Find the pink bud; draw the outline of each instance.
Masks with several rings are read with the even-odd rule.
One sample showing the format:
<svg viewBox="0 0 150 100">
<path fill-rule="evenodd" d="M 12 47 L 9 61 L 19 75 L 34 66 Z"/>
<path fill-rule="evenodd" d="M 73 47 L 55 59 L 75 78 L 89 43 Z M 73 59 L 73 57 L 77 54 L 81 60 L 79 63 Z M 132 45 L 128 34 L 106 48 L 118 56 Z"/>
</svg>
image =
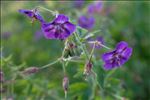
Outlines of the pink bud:
<svg viewBox="0 0 150 100">
<path fill-rule="evenodd" d="M 69 84 L 69 80 L 67 76 L 66 75 L 63 79 L 63 81 L 62 85 L 64 89 L 65 93 L 66 92 L 68 91 Z"/>
<path fill-rule="evenodd" d="M 39 68 L 35 67 L 30 67 L 26 69 L 23 71 L 23 74 L 31 74 L 35 73 L 39 71 Z"/>
<path fill-rule="evenodd" d="M 4 74 L 0 69 L 0 82 L 4 82 Z"/>
<path fill-rule="evenodd" d="M 87 75 L 89 75 L 91 72 L 92 66 L 93 66 L 91 62 L 88 62 L 85 66 L 84 70 L 84 74 Z"/>
</svg>

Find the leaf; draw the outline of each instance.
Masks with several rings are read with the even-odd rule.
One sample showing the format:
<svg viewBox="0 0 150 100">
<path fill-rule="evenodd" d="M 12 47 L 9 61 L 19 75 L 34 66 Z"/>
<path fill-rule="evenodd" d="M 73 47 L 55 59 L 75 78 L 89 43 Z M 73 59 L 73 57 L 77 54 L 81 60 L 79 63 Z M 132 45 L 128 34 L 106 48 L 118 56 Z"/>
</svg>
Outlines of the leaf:
<svg viewBox="0 0 150 100">
<path fill-rule="evenodd" d="M 106 73 L 102 67 L 102 61 L 97 61 L 99 62 L 95 62 L 93 68 L 93 69 L 96 74 L 96 76 L 98 84 L 100 87 L 101 88 L 103 89 L 104 87 L 104 82 L 106 75 Z"/>
<path fill-rule="evenodd" d="M 70 92 L 79 93 L 79 92 L 87 90 L 88 86 L 87 83 L 82 82 L 78 82 L 78 83 L 71 84 L 69 87 Z"/>
<path fill-rule="evenodd" d="M 78 26 L 77 28 L 77 32 L 81 38 L 85 36 L 86 35 L 87 35 L 88 30 L 85 29 Z"/>
</svg>

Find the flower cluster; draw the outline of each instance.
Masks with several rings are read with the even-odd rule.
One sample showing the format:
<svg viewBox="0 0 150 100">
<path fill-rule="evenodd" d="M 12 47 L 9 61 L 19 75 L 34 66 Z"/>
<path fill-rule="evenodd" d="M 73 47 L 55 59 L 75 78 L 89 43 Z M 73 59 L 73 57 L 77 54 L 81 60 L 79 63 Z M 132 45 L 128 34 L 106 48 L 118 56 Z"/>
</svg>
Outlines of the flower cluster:
<svg viewBox="0 0 150 100">
<path fill-rule="evenodd" d="M 48 22 L 50 23 L 44 21 L 43 17 L 41 16 L 37 10 L 38 9 L 30 10 L 26 10 L 20 9 L 19 12 L 22 13 L 26 15 L 33 20 L 37 20 L 41 22 L 41 28 L 43 32 L 45 37 L 48 39 L 58 39 L 63 40 L 67 38 L 75 31 L 76 27 L 75 25 L 70 22 L 69 23 L 69 19 L 68 16 L 61 14 L 60 14 L 57 16 L 56 17 L 52 22 Z"/>
<path fill-rule="evenodd" d="M 70 21 L 68 16 L 63 14 L 56 14 L 54 19 L 50 22 L 46 22 L 40 14 L 37 9 L 30 10 L 26 10 L 20 9 L 19 12 L 26 15 L 27 16 L 33 20 L 36 20 L 40 22 L 41 24 L 41 29 L 43 32 L 46 39 L 50 39 L 65 40 L 65 47 L 61 57 L 59 58 L 62 58 L 61 60 L 59 59 L 55 62 L 51 64 L 53 64 L 59 61 L 61 61 L 63 66 L 63 68 L 65 75 L 66 75 L 65 66 L 64 62 L 66 61 L 62 60 L 65 59 L 65 54 L 67 51 L 67 58 L 69 58 L 71 56 L 70 51 L 76 51 L 74 50 L 78 47 L 78 43 L 80 46 L 82 51 L 80 51 L 85 53 L 88 52 L 88 50 L 85 52 L 84 47 L 82 46 L 84 43 L 88 43 L 91 45 L 92 49 L 90 55 L 87 55 L 87 60 L 86 58 L 87 63 L 85 65 L 84 74 L 88 76 L 89 75 L 90 75 L 94 66 L 93 62 L 92 57 L 94 54 L 94 49 L 96 48 L 100 50 L 103 47 L 107 49 L 111 49 L 105 45 L 104 42 L 103 37 L 100 36 L 95 38 L 88 38 L 87 41 L 82 42 L 80 38 L 80 35 L 76 32 L 77 28 L 77 25 L 74 24 Z M 124 63 L 128 61 L 132 53 L 132 48 L 130 47 L 128 47 L 128 45 L 126 42 L 122 41 L 118 43 L 115 49 L 109 52 L 102 54 L 102 61 L 105 63 L 103 68 L 106 70 L 110 70 L 116 68 L 121 67 Z M 94 17 L 90 14 L 96 13 L 101 11 L 103 5 L 102 2 L 96 2 L 93 4 L 89 5 L 88 9 L 88 13 L 91 13 L 87 16 L 80 16 L 78 20 L 78 25 L 82 28 L 84 28 L 88 30 L 92 29 L 94 27 L 95 21 Z M 35 73 L 39 71 L 39 68 L 35 67 L 31 67 L 26 69 L 23 71 L 23 74 L 30 74 Z M 69 80 L 67 76 L 65 76 L 63 79 L 62 85 L 64 89 L 65 93 L 67 92 L 69 83 Z M 68 39 L 68 38 L 73 35 L 74 36 L 76 41 L 75 41 L 71 38 L 72 39 Z M 42 67 L 45 68 L 50 65 L 49 64 L 45 66 Z M 77 45 L 76 43 L 77 41 Z"/>
<path fill-rule="evenodd" d="M 26 10 L 20 9 L 19 12 L 26 15 L 27 16 L 32 19 L 37 20 L 41 22 L 41 28 L 44 34 L 45 38 L 50 39 L 56 39 L 65 40 L 70 36 L 76 31 L 76 25 L 72 23 L 69 21 L 69 17 L 63 14 L 58 14 L 54 20 L 50 22 L 46 22 L 40 14 L 37 9 L 30 10 Z M 111 69 L 118 67 L 119 67 L 125 63 L 130 57 L 132 53 L 132 48 L 128 47 L 128 45 L 127 43 L 122 41 L 123 42 L 118 43 L 115 50 L 111 51 L 112 52 L 105 53 L 102 55 L 102 59 L 105 63 L 104 65 L 104 69 L 108 70 Z M 95 21 L 93 17 L 81 16 L 78 20 L 79 26 L 83 27 L 84 28 L 89 29 L 93 27 Z M 96 40 L 90 39 L 88 39 L 88 43 L 91 43 L 93 48 L 93 42 L 95 45 L 94 49 L 95 48 L 107 47 L 105 46 L 104 45 L 104 41 L 102 37 L 97 37 Z M 95 2 L 95 3 L 90 5 L 89 7 L 89 11 L 92 12 L 99 10 L 101 10 L 102 4 L 102 2 Z M 95 7 L 90 7 L 93 6 Z M 92 9 L 94 10 L 91 10 Z"/>
</svg>

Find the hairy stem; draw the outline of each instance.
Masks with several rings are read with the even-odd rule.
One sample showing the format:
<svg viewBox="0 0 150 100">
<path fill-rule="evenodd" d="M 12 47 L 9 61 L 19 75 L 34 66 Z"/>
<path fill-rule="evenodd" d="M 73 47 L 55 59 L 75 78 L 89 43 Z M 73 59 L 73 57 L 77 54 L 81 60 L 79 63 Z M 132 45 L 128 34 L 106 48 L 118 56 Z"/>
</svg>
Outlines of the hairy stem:
<svg viewBox="0 0 150 100">
<path fill-rule="evenodd" d="M 75 32 L 75 36 L 83 51 L 87 58 L 87 59 L 91 58 L 88 56 L 88 51 L 86 49 L 85 45 L 82 43 L 81 43 L 79 35 L 76 33 Z"/>
<path fill-rule="evenodd" d="M 48 67 L 57 63 L 62 59 L 60 58 L 57 59 L 57 60 L 48 64 L 41 67 L 40 69 L 44 69 Z"/>
</svg>

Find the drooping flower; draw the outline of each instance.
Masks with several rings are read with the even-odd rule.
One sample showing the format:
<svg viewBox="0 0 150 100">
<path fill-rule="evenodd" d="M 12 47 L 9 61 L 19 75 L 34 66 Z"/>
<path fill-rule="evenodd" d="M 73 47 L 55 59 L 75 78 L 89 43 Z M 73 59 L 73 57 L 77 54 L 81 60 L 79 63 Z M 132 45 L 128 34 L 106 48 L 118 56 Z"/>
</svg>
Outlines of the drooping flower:
<svg viewBox="0 0 150 100">
<path fill-rule="evenodd" d="M 82 15 L 84 16 L 80 16 L 78 20 L 78 22 L 79 26 L 88 30 L 92 29 L 94 27 L 95 21 L 94 17 L 90 16 L 86 16 Z"/>
<path fill-rule="evenodd" d="M 132 48 L 127 46 L 129 45 L 125 42 L 123 41 L 122 41 L 118 43 L 115 49 L 116 50 L 110 51 L 112 52 L 104 53 L 102 56 L 102 60 L 106 63 L 104 65 L 104 69 L 108 70 L 119 67 L 125 63 L 126 62 L 127 62 L 130 57 L 132 53 Z"/>
<path fill-rule="evenodd" d="M 42 29 L 44 33 L 44 36 L 48 39 L 59 39 L 63 40 L 67 38 L 75 31 L 76 27 L 75 25 L 70 22 L 69 23 L 69 18 L 66 16 L 62 14 L 59 14 L 53 21 L 49 23 L 45 23 L 42 25 Z"/>
<path fill-rule="evenodd" d="M 39 22 L 44 23 L 45 22 L 43 18 L 40 14 L 37 9 L 30 10 L 20 9 L 19 8 L 19 12 L 26 15 L 27 16 L 33 20 L 33 21 L 36 20 L 41 21 Z"/>
<path fill-rule="evenodd" d="M 90 44 L 93 49 L 94 44 L 95 42 L 95 48 L 99 49 L 103 47 L 99 44 L 104 44 L 104 40 L 102 36 L 98 36 L 96 39 L 96 40 L 92 38 L 88 38 L 87 40 L 89 44 L 90 42 Z"/>
<path fill-rule="evenodd" d="M 103 7 L 103 2 L 101 1 L 96 1 L 88 6 L 88 13 L 90 14 L 97 13 L 101 12 L 101 11 Z"/>
</svg>

